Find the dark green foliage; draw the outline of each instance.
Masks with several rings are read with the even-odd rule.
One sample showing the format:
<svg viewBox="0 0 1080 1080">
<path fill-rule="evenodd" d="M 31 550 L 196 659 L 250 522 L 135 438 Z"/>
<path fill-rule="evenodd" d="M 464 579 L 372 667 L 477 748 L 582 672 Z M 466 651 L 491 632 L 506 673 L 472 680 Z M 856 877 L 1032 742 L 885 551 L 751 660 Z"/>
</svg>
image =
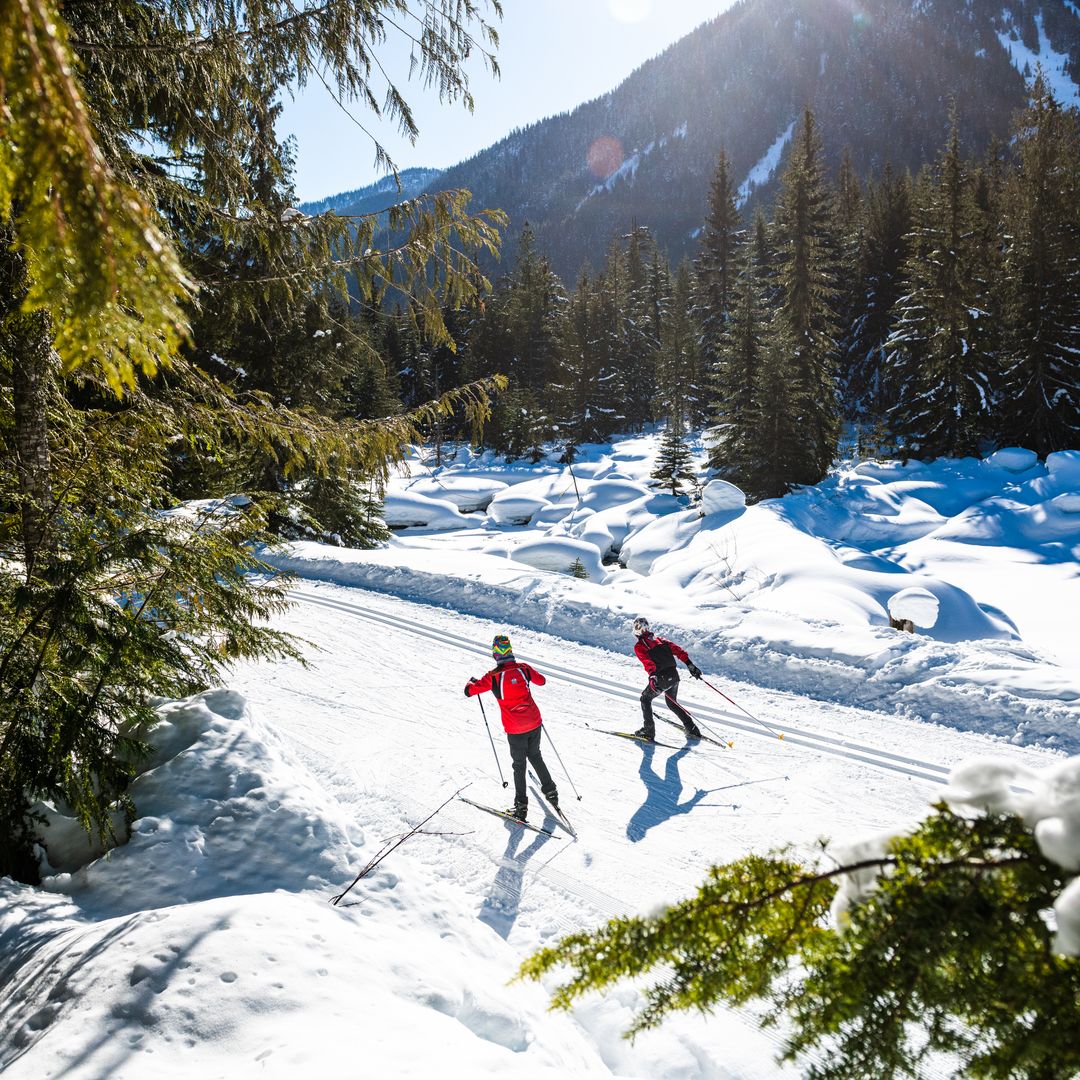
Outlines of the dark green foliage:
<svg viewBox="0 0 1080 1080">
<path fill-rule="evenodd" d="M 1003 416 L 997 425 L 1007 437 L 1042 454 L 1077 446 L 1080 439 L 1080 166 L 1080 136 L 1076 111 L 1065 111 L 1052 99 L 1041 76 L 1036 82 L 1028 110 L 1018 119 L 1017 168 L 1009 179 L 1006 201 L 1012 236 L 1005 255 L 1006 303 Z"/>
<path fill-rule="evenodd" d="M 761 398 L 766 325 L 766 315 L 762 292 L 761 271 L 749 246 L 742 253 L 743 262 L 732 290 L 732 304 L 719 351 L 712 388 L 715 404 L 716 436 L 710 450 L 708 466 L 737 483 L 748 481 L 754 466 L 761 425 L 766 418 L 768 399 Z"/>
<path fill-rule="evenodd" d="M 774 244 L 779 306 L 776 317 L 784 326 L 773 345 L 794 348 L 791 358 L 797 401 L 797 428 L 803 451 L 788 482 L 810 484 L 819 482 L 833 462 L 840 434 L 837 377 L 837 241 L 832 198 L 824 177 L 824 155 L 814 116 L 808 109 L 796 135 L 777 206 Z"/>
<path fill-rule="evenodd" d="M 725 327 L 734 303 L 733 297 L 736 274 L 737 253 L 742 227 L 742 220 L 736 204 L 735 186 L 731 173 L 731 164 L 725 152 L 721 149 L 708 195 L 708 210 L 700 241 L 700 252 L 696 264 L 698 297 L 697 304 L 706 370 L 715 370 L 723 340 Z"/>
<path fill-rule="evenodd" d="M 897 176 L 888 165 L 880 180 L 869 185 L 865 200 L 865 222 L 861 231 L 857 262 L 849 265 L 857 299 L 850 305 L 843 341 L 843 381 L 846 413 L 854 419 L 872 422 L 883 419 L 894 403 L 889 395 L 890 383 L 886 369 L 885 345 L 890 332 L 894 307 L 904 291 L 911 219 L 911 181 L 909 176 Z"/>
<path fill-rule="evenodd" d="M 984 1078 L 1067 1077 L 1080 1071 L 1080 960 L 1052 953 L 1052 933 L 1043 917 L 1071 876 L 1042 856 L 1030 831 L 1016 817 L 963 817 L 940 805 L 912 834 L 893 840 L 879 856 L 804 866 L 785 851 L 714 867 L 696 894 L 654 917 L 616 919 L 592 933 L 575 934 L 531 957 L 520 974 L 533 979 L 564 967 L 564 982 L 553 994 L 553 1005 L 565 1009 L 586 993 L 651 974 L 654 978 L 629 1035 L 657 1026 L 672 1011 L 760 1003 L 767 1025 L 785 1018 L 791 1025 L 784 1056 L 794 1060 L 803 1050 L 821 1052 L 804 1073 L 815 1080 L 918 1077 L 931 1054 L 953 1054 L 963 1076 Z M 839 878 L 856 873 L 877 875 L 877 889 L 842 915 L 839 929 L 826 921 Z"/>
<path fill-rule="evenodd" d="M 991 322 L 984 268 L 979 263 L 977 210 L 971 178 L 960 153 L 958 129 L 954 124 L 949 144 L 939 163 L 934 183 L 924 176 L 918 186 L 912 249 L 906 270 L 910 291 L 897 303 L 895 329 L 888 341 L 895 401 L 889 418 L 911 454 L 924 457 L 975 455 L 987 426 L 992 382 Z"/>
<path fill-rule="evenodd" d="M 286 637 L 261 625 L 267 616 L 284 608 L 287 580 L 279 577 L 253 589 L 248 574 L 269 571 L 255 555 L 256 545 L 267 540 L 267 506 L 237 498 L 162 511 L 173 504 L 164 486 L 169 471 L 165 435 L 185 428 L 189 420 L 165 408 L 77 411 L 54 399 L 52 421 L 52 468 L 65 481 L 50 509 L 47 526 L 50 540 L 39 552 L 29 580 L 17 560 L 0 565 L 0 793 L 0 872 L 27 871 L 21 856 L 28 834 L 27 797 L 61 800 L 86 827 L 110 835 L 110 804 L 122 797 L 152 724 L 151 696 L 183 696 L 207 686 L 233 658 L 294 654 Z M 5 468 L 0 493 L 0 548 L 13 555 L 21 551 L 18 491 Z"/>
<path fill-rule="evenodd" d="M 473 256 L 497 251 L 500 213 L 467 214 L 468 192 L 432 194 L 368 218 L 309 217 L 291 209 L 290 150 L 273 133 L 282 91 L 317 75 L 341 96 L 416 132 L 407 106 L 372 52 L 401 19 L 418 16 L 399 0 L 362 0 L 298 8 L 289 0 L 78 3 L 22 0 L 0 6 L 0 581 L 0 872 L 32 876 L 30 801 L 40 795 L 65 801 L 86 827 L 106 833 L 150 721 L 152 695 L 182 695 L 206 686 L 229 658 L 289 654 L 293 646 L 263 622 L 283 605 L 282 580 L 264 586 L 255 554 L 272 516 L 287 529 L 328 531 L 357 543 L 380 536 L 375 502 L 391 461 L 425 428 L 454 416 L 473 427 L 487 414 L 496 378 L 455 392 L 402 416 L 394 414 L 394 389 L 372 350 L 370 329 L 349 318 L 350 303 L 377 310 L 391 288 L 409 294 L 408 318 L 438 345 L 451 345 L 442 307 L 465 308 L 487 287 Z M 421 76 L 444 97 L 471 104 L 464 58 L 498 40 L 472 0 L 419 4 L 424 31 L 415 48 Z M 231 497 L 212 513 L 175 506 L 180 492 Z"/>
<path fill-rule="evenodd" d="M 657 456 L 654 470 L 651 475 L 657 486 L 667 490 L 674 496 L 685 495 L 684 485 L 695 485 L 696 477 L 692 467 L 692 455 L 685 439 L 685 430 L 681 418 L 677 413 L 673 413 L 662 438 Z"/>
</svg>

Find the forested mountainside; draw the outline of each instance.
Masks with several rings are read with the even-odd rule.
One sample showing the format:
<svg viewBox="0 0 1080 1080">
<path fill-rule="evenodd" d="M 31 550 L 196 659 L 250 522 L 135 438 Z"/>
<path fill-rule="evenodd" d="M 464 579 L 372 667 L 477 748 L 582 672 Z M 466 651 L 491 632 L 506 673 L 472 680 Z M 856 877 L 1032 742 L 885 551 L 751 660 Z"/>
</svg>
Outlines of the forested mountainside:
<svg viewBox="0 0 1080 1080">
<path fill-rule="evenodd" d="M 828 161 L 835 168 L 847 147 L 858 175 L 879 174 L 886 163 L 915 170 L 935 157 L 948 131 L 950 103 L 956 102 L 963 153 L 980 154 L 994 138 L 1006 138 L 1014 113 L 1024 103 L 1024 79 L 1041 62 L 1060 100 L 1075 104 L 1080 73 L 1080 4 L 1058 0 L 744 0 L 644 64 L 613 91 L 578 108 L 517 131 L 481 153 L 433 178 L 427 188 L 466 187 L 475 193 L 474 206 L 499 206 L 511 216 L 503 262 L 513 258 L 515 241 L 526 219 L 559 275 L 571 282 L 585 262 L 596 268 L 611 237 L 635 224 L 647 226 L 672 262 L 694 251 L 719 150 L 725 150 L 747 206 L 773 197 L 782 153 L 805 106 L 815 110 Z M 357 199 L 348 210 L 373 209 L 373 201 Z"/>
</svg>

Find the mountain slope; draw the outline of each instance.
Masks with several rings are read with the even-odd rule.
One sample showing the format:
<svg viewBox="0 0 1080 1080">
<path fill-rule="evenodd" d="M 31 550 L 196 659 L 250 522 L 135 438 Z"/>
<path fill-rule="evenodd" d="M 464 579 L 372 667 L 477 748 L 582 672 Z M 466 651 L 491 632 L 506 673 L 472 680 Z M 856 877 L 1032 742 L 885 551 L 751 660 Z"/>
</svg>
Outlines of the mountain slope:
<svg viewBox="0 0 1080 1080">
<path fill-rule="evenodd" d="M 1006 138 L 1014 112 L 1024 101 L 1024 80 L 1041 60 L 1059 96 L 1074 104 L 1080 75 L 1080 4 L 1066 0 L 910 0 L 744 0 L 644 64 L 610 94 L 516 132 L 431 181 L 427 188 L 464 187 L 474 191 L 476 206 L 501 206 L 512 218 L 504 261 L 513 256 L 514 239 L 527 219 L 563 279 L 572 280 L 585 261 L 597 266 L 612 235 L 636 222 L 650 226 L 672 259 L 693 252 L 718 151 L 725 148 L 747 196 L 747 208 L 772 196 L 786 140 L 807 104 L 816 111 L 829 158 L 835 163 L 846 146 L 860 175 L 878 171 L 888 162 L 915 170 L 938 155 L 948 129 L 951 102 L 955 100 L 966 152 L 980 153 L 993 137 Z"/>
</svg>

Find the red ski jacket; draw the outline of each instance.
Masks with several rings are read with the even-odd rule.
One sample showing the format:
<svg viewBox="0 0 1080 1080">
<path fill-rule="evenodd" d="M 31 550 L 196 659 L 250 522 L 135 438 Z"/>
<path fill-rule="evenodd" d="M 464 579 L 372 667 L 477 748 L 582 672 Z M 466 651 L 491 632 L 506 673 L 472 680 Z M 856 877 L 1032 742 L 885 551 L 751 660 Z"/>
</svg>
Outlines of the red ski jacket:
<svg viewBox="0 0 1080 1080">
<path fill-rule="evenodd" d="M 530 731 L 540 726 L 542 722 L 541 714 L 530 692 L 530 684 L 541 686 L 546 683 L 546 678 L 526 663 L 514 661 L 499 666 L 466 687 L 466 695 L 475 696 L 486 691 L 491 691 L 499 703 L 504 730 L 509 734 L 518 734 Z"/>
<path fill-rule="evenodd" d="M 685 663 L 689 663 L 689 655 L 676 643 L 658 637 L 650 632 L 640 636 L 633 651 L 651 676 L 659 670 L 675 670 L 677 658 Z"/>
</svg>

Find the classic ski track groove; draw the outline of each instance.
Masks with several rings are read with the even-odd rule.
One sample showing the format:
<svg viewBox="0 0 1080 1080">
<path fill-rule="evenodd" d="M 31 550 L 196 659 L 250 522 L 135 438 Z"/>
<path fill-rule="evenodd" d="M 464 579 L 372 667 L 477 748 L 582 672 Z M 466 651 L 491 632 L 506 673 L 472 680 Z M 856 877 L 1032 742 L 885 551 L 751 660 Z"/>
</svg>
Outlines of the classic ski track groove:
<svg viewBox="0 0 1080 1080">
<path fill-rule="evenodd" d="M 579 876 L 561 870 L 547 862 L 525 865 L 510 859 L 509 866 L 521 875 L 516 885 L 497 880 L 487 884 L 485 895 L 500 894 L 516 905 L 523 899 L 525 879 L 532 878 L 589 906 L 598 917 L 610 919 L 632 915 L 637 910 L 634 904 L 589 884 Z M 416 621 L 374 612 L 346 602 L 290 590 L 290 595 L 296 600 L 341 611 L 346 614 L 443 642 L 487 658 L 488 651 L 466 637 L 433 630 Z M 761 1027 L 759 1011 L 749 1006 L 740 1009 L 720 1000 L 713 1008 L 738 1017 L 752 1027 L 780 1053 L 784 1048 L 784 1036 L 780 1030 Z M 570 670 L 544 661 L 544 671 L 558 672 L 566 681 L 637 702 L 638 696 L 610 680 L 585 678 Z M 323 737 L 312 738 L 293 731 L 290 736 L 312 753 L 339 768 L 341 763 L 337 755 L 327 748 Z M 549 912 L 548 919 L 565 933 L 579 932 L 586 924 L 583 920 L 569 918 L 560 912 Z M 481 855 L 497 867 L 509 865 L 506 857 L 491 855 L 483 844 L 477 843 L 464 848 L 449 847 L 447 854 L 469 850 Z M 798 1059 L 801 1065 L 825 1063 L 821 1052 L 802 1052 Z M 827 753 L 851 758 L 855 756 L 808 741 L 798 744 Z M 844 741 L 804 732 L 805 739 L 845 745 Z M 946 1080 L 948 1074 L 931 1066 L 927 1074 L 929 1080 Z M 755 727 L 740 725 L 742 731 L 772 740 L 772 736 Z M 730 723 L 723 711 L 707 706 L 696 710 L 700 714 L 715 713 Z M 864 758 L 857 758 L 893 771 L 908 772 L 893 765 Z M 472 872 L 468 862 L 462 859 L 462 872 L 466 878 Z M 398 803 L 378 795 L 381 802 L 396 808 Z M 785 742 L 796 742 L 789 735 L 796 729 L 785 729 Z M 321 697 L 329 705 L 338 706 L 341 702 Z M 924 777 L 940 784 L 944 776 Z M 319 735 L 325 735 L 325 720 L 320 722 Z M 933 764 L 918 762 L 932 769 L 946 770 Z M 872 754 L 879 753 L 871 748 L 858 747 Z M 658 982 L 667 982 L 657 971 Z M 410 819 L 406 814 L 402 822 L 409 825 Z M 530 780 L 536 781 L 530 768 Z M 924 776 L 909 771 L 907 775 Z"/>
<path fill-rule="evenodd" d="M 784 743 L 867 764 L 935 784 L 945 783 L 952 769 L 948 767 L 781 724 L 784 731 Z M 288 595 L 298 601 L 340 611 L 354 617 L 404 630 L 487 657 L 489 652 L 470 639 L 444 630 L 434 630 L 420 622 L 396 615 L 391 616 L 365 608 L 357 604 L 292 589 Z M 545 660 L 541 665 L 545 672 L 577 685 L 635 702 L 639 700 L 638 694 L 609 679 L 584 675 L 574 670 Z M 695 704 L 695 715 L 750 735 L 776 742 L 775 737 L 761 728 L 714 706 Z"/>
</svg>

